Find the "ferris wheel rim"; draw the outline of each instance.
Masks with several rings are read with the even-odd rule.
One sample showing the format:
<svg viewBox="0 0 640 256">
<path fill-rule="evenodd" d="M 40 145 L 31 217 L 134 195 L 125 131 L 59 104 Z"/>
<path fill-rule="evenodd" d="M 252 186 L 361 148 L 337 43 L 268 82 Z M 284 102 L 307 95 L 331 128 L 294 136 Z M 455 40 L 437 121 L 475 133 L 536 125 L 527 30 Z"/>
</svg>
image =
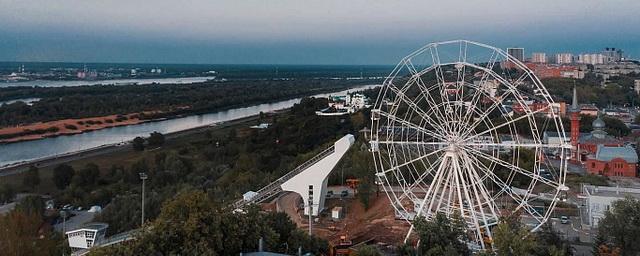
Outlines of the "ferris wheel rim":
<svg viewBox="0 0 640 256">
<path fill-rule="evenodd" d="M 541 164 L 539 160 L 534 158 L 534 164 L 530 172 L 516 164 L 505 161 L 496 156 L 503 147 L 512 148 L 513 158 L 519 157 L 521 148 L 532 148 L 536 157 L 545 149 L 557 149 L 564 152 L 570 148 L 565 138 L 562 122 L 558 122 L 559 117 L 553 111 L 550 117 L 559 133 L 560 143 L 546 145 L 542 143 L 542 137 L 537 134 L 538 129 L 535 116 L 549 109 L 555 102 L 538 78 L 522 63 L 498 48 L 467 40 L 454 40 L 428 44 L 404 57 L 385 80 L 372 111 L 372 115 L 377 115 L 378 120 L 383 119 L 392 121 L 391 127 L 383 126 L 372 116 L 371 143 L 377 176 L 395 211 L 408 210 L 402 204 L 403 200 L 420 198 L 414 192 L 417 186 L 424 190 L 423 182 L 431 173 L 434 179 L 427 190 L 432 192 L 434 184 L 439 179 L 444 179 L 442 168 L 450 168 L 456 172 L 456 189 L 466 191 L 457 193 L 458 207 L 464 216 L 466 206 L 470 218 L 478 220 L 474 208 L 463 205 L 477 203 L 478 209 L 482 214 L 485 231 L 490 233 L 483 205 L 492 211 L 494 225 L 501 214 L 499 209 L 493 206 L 497 197 L 508 196 L 518 203 L 515 210 L 525 210 L 540 223 L 531 230 L 536 230 L 549 218 L 550 210 L 541 215 L 528 203 L 534 188 L 538 183 L 557 188 L 549 207 L 555 207 L 560 191 L 565 187 L 566 165 L 564 157 L 561 158 L 556 181 L 540 176 Z M 462 82 L 458 81 L 451 85 L 463 87 L 472 85 L 464 80 L 467 67 L 483 72 L 479 85 L 486 79 L 491 78 L 509 89 L 499 99 L 493 98 L 490 110 L 483 114 L 468 127 L 461 124 L 450 124 L 457 121 L 468 121 L 473 115 L 463 116 L 462 110 L 466 102 L 462 104 L 449 100 L 449 94 L 444 97 L 441 89 L 448 86 L 441 69 L 452 65 L 458 72 L 458 80 L 462 69 Z M 517 87 L 526 79 L 541 92 L 542 101 L 548 104 L 545 108 L 532 110 L 527 106 L 523 108 L 524 114 L 513 118 L 509 116 L 506 122 L 498 125 L 488 124 L 486 118 L 496 107 L 504 117 L 505 113 L 498 105 L 503 103 L 507 96 L 513 96 L 518 104 L 524 103 L 524 97 Z M 516 129 L 511 126 L 526 118 L 532 130 L 533 142 L 523 143 L 516 139 L 517 143 L 506 145 L 502 143 L 481 143 L 473 141 L 486 134 L 495 135 L 500 128 L 507 126 L 511 135 L 519 136 Z M 440 101 L 427 99 L 424 95 L 424 103 L 432 107 L 426 112 L 421 112 L 417 103 L 405 95 L 406 90 L 416 85 L 422 90 L 426 89 L 426 94 L 430 95 L 432 90 L 441 88 Z M 502 56 L 524 71 L 517 79 L 509 81 L 492 69 L 499 57 L 493 59 L 493 53 Z M 486 67 L 467 62 L 466 47 L 471 44 L 493 50 L 491 60 Z M 458 61 L 441 62 L 437 48 L 444 45 L 457 43 L 464 44 L 465 51 Z M 449 186 L 449 198 L 452 194 L 453 184 L 447 177 L 447 184 L 436 187 L 430 202 L 426 217 L 439 212 L 445 193 L 445 187 Z M 392 108 L 392 112 L 383 111 L 383 106 L 390 103 L 383 97 L 389 90 L 401 96 L 391 106 L 401 101 L 416 113 L 407 111 L 401 119 L 397 117 L 399 107 Z M 437 50 L 432 64 L 423 68 L 416 68 L 411 59 L 428 50 L 433 54 L 433 49 Z M 528 176 L 531 180 L 523 196 L 518 195 L 512 186 L 514 174 Z M 420 161 L 426 172 L 414 176 L 413 172 L 407 177 L 417 182 L 408 184 L 400 169 L 412 165 Z M 411 76 L 399 88 L 394 83 L 402 68 L 406 68 Z M 512 171 L 506 181 L 502 181 L 493 171 L 501 165 Z M 418 82 L 426 73 L 435 72 L 436 83 L 430 86 Z M 482 184 L 488 180 L 500 186 L 495 199 Z M 391 136 L 399 136 L 404 140 L 381 140 L 378 133 L 384 129 L 391 130 Z M 403 190 L 402 194 L 398 194 L 392 186 L 393 182 L 389 180 L 388 173 L 400 172 L 397 178 L 399 186 L 398 190 Z M 387 159 L 373 150 L 381 147 L 386 147 L 393 152 L 388 155 Z M 475 97 L 480 90 L 476 88 L 470 104 L 473 109 L 482 96 Z M 416 215 L 421 216 L 421 212 L 430 193 L 427 192 Z M 448 111 L 452 102 L 459 105 L 454 116 Z M 487 171 L 481 174 L 475 172 L 474 164 L 483 166 Z M 436 195 L 441 190 L 439 201 L 435 211 L 431 211 Z M 492 154 L 484 153 L 477 149 L 481 146 L 490 146 Z M 413 119 L 414 115 L 423 117 L 417 124 L 404 119 Z M 408 140 L 410 130 L 408 126 L 416 132 L 415 140 Z M 474 131 L 483 121 L 487 130 L 479 132 Z M 481 233 L 480 225 L 476 223 L 476 237 Z M 435 160 L 425 163 L 424 160 L 436 155 Z M 440 148 L 430 150 L 425 146 L 439 146 Z M 408 145 L 414 146 L 413 152 L 404 147 Z M 456 118 L 461 118 L 442 122 L 444 118 Z M 426 137 L 431 140 L 421 141 L 419 136 Z M 398 155 L 402 154 L 403 163 L 398 161 Z M 460 155 L 449 153 L 459 149 Z M 450 160 L 458 157 L 466 157 L 462 160 Z M 483 163 L 483 159 L 489 162 L 488 167 Z M 463 138 L 450 138 L 456 134 Z M 434 128 L 445 134 L 434 132 Z M 450 199 L 447 204 L 449 208 L 452 203 Z M 386 163 L 391 168 L 383 168 Z M 416 155 L 416 150 L 418 156 L 411 159 L 412 155 Z M 432 173 L 438 164 L 438 170 Z M 464 175 L 462 169 L 469 172 Z M 469 158 L 467 154 L 475 154 Z M 484 241 L 480 241 L 484 249 Z M 472 201 L 471 195 L 476 196 Z M 477 188 L 474 184 L 480 184 Z M 454 91 L 457 97 L 458 92 Z"/>
</svg>

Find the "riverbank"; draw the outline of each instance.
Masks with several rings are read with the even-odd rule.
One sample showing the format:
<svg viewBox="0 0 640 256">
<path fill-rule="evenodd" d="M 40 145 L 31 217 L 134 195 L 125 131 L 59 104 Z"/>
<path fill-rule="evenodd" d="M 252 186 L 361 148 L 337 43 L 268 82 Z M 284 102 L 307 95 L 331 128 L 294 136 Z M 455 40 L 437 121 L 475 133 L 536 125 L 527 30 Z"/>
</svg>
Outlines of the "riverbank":
<svg viewBox="0 0 640 256">
<path fill-rule="evenodd" d="M 22 175 L 32 165 L 41 169 L 41 180 L 46 181 L 50 180 L 51 173 L 49 169 L 63 163 L 68 163 L 75 166 L 80 167 L 89 162 L 101 164 L 108 166 L 114 163 L 122 164 L 130 161 L 132 154 L 143 154 L 148 151 L 138 152 L 133 150 L 130 141 L 119 143 L 104 145 L 89 149 L 30 161 L 25 161 L 8 166 L 0 167 L 0 184 L 11 184 L 16 186 L 21 185 Z M 166 142 L 164 147 L 171 147 L 174 143 L 189 141 L 193 137 L 201 137 L 203 132 L 220 129 L 234 128 L 252 125 L 259 119 L 259 115 L 249 116 L 215 124 L 210 124 L 179 131 L 164 134 Z M 281 113 L 288 111 L 288 109 L 284 109 L 276 112 Z M 46 183 L 44 188 L 49 187 Z M 49 191 L 37 191 L 40 192 L 51 192 Z"/>
<path fill-rule="evenodd" d="M 289 108 L 300 101 L 302 97 L 292 99 L 243 107 L 239 106 L 234 108 L 208 113 L 177 116 L 170 118 L 145 122 L 139 124 L 108 128 L 66 136 L 61 136 L 21 142 L 0 144 L 0 150 L 4 153 L 0 155 L 0 166 L 11 166 L 41 159 L 53 158 L 108 145 L 120 144 L 139 136 L 147 136 L 153 132 L 168 134 L 179 131 L 237 119 L 280 110 Z M 363 85 L 336 92 L 314 94 L 306 97 L 327 97 L 331 95 L 345 95 L 349 92 L 358 91 L 376 87 L 380 85 Z"/>
<path fill-rule="evenodd" d="M 126 114 L 124 115 L 111 115 L 98 117 L 67 119 L 44 122 L 40 122 L 21 126 L 0 128 L 0 144 L 5 143 L 13 143 L 40 139 L 65 135 L 73 135 L 103 129 L 143 123 L 150 120 L 142 120 L 138 114 Z"/>
</svg>

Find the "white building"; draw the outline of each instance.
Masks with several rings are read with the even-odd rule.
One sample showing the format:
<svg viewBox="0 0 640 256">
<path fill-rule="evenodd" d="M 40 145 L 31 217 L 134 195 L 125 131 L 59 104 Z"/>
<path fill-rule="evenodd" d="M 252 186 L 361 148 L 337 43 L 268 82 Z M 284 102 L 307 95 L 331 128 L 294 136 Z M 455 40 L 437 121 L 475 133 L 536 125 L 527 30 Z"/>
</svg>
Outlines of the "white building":
<svg viewBox="0 0 640 256">
<path fill-rule="evenodd" d="M 573 54 L 569 53 L 560 53 L 556 54 L 556 63 L 559 64 L 572 64 L 573 62 Z"/>
<path fill-rule="evenodd" d="M 81 250 L 88 249 L 99 244 L 104 241 L 106 231 L 109 225 L 105 223 L 88 223 L 83 227 L 75 230 L 67 231 L 66 233 L 68 240 L 69 246 L 75 251 Z"/>
<path fill-rule="evenodd" d="M 476 80 L 473 82 L 477 89 L 479 89 L 483 91 L 487 94 L 492 97 L 495 97 L 499 86 L 500 86 L 500 82 L 494 79 L 489 79 L 482 81 L 482 85 L 480 80 Z"/>
<path fill-rule="evenodd" d="M 583 64 L 593 64 L 591 65 L 603 64 L 607 62 L 607 58 L 605 55 L 601 54 L 581 54 L 577 56 L 579 57 L 578 58 L 577 62 Z"/>
<path fill-rule="evenodd" d="M 592 227 L 597 227 L 598 222 L 604 218 L 606 211 L 609 211 L 613 202 L 623 199 L 628 196 L 640 199 L 640 189 L 632 188 L 610 187 L 603 186 L 583 185 L 583 194 L 582 196 L 585 200 L 585 204 L 587 217 L 586 224 Z"/>
<path fill-rule="evenodd" d="M 316 112 L 317 115 L 326 116 L 333 116 L 344 115 L 357 112 L 358 110 L 369 107 L 368 100 L 363 94 L 353 93 L 355 94 L 349 94 L 343 97 L 331 97 L 329 104 L 329 108 L 324 109 Z"/>
<path fill-rule="evenodd" d="M 547 63 L 547 58 L 546 53 L 532 53 L 532 57 L 531 61 L 534 63 Z"/>
</svg>

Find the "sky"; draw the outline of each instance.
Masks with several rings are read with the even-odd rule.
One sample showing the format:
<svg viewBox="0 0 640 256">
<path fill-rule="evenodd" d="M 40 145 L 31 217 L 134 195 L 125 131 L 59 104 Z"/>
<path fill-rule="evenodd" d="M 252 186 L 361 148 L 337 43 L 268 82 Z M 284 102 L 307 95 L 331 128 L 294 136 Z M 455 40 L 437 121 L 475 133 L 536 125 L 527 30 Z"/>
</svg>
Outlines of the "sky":
<svg viewBox="0 0 640 256">
<path fill-rule="evenodd" d="M 467 39 L 499 47 L 524 47 L 527 56 L 532 52 L 571 52 L 576 53 L 599 52 L 605 47 L 621 48 L 634 59 L 640 59 L 640 1 L 636 0 L 468 0 L 464 1 L 450 0 L 393 1 L 331 0 L 316 1 L 296 0 L 155 0 L 151 1 L 129 0 L 0 0 L 0 61 L 130 62 L 141 63 L 263 64 L 355 64 L 360 65 L 393 64 L 412 51 L 430 42 L 457 39 Z"/>
</svg>

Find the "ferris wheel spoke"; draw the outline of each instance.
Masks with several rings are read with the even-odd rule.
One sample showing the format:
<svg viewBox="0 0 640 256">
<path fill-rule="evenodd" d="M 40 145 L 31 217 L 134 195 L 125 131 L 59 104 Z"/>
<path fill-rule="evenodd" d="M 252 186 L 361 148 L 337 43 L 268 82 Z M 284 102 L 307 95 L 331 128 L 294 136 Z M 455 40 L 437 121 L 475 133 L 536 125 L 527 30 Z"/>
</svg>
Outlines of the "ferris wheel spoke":
<svg viewBox="0 0 640 256">
<path fill-rule="evenodd" d="M 466 137 L 468 138 L 463 139 L 463 141 L 468 141 L 472 139 L 476 138 L 480 136 L 491 132 L 496 131 L 501 128 L 514 123 L 525 118 L 529 118 L 534 116 L 535 114 L 539 113 L 548 109 L 548 106 L 529 113 L 510 120 L 508 121 L 483 131 L 472 136 Z"/>
<path fill-rule="evenodd" d="M 529 204 L 527 199 L 518 194 L 513 191 L 513 187 L 509 185 L 498 176 L 494 173 L 490 171 L 486 172 L 492 182 L 500 187 L 500 192 L 506 193 L 517 205 L 514 211 L 521 209 L 523 209 L 538 221 L 542 220 L 543 216 L 541 215 Z M 470 157 L 470 159 L 480 166 L 487 168 L 480 160 L 474 157 Z M 502 193 L 496 193 L 496 197 L 500 195 Z"/>
<path fill-rule="evenodd" d="M 403 167 L 409 165 L 427 158 L 438 153 L 442 152 L 445 148 L 442 148 L 420 156 L 416 158 L 406 161 L 403 163 L 398 163 L 396 162 L 397 165 L 385 170 L 381 173 L 379 173 L 379 175 L 383 175 L 390 172 L 397 170 L 401 167 Z"/>
<path fill-rule="evenodd" d="M 472 162 L 468 155 L 464 154 L 463 155 L 462 161 L 465 167 L 468 171 L 471 186 L 473 190 L 475 197 L 477 200 L 479 209 L 482 217 L 483 225 L 490 238 L 491 236 L 489 225 L 491 224 L 488 220 L 493 220 L 494 222 L 498 220 L 497 207 L 491 199 L 485 185 L 471 162 Z M 491 218 L 487 219 L 487 215 L 484 210 L 483 201 L 484 201 L 490 212 L 490 217 Z"/>
<path fill-rule="evenodd" d="M 426 193 L 426 190 L 421 185 L 426 177 L 428 177 L 439 165 L 442 161 L 443 157 L 440 157 L 432 163 L 430 163 L 430 166 L 426 171 L 419 175 L 418 179 L 417 179 L 408 187 L 408 191 L 411 191 L 413 196 L 414 195 L 413 191 L 418 187 L 419 187 L 424 191 L 420 191 Z M 408 194 L 404 193 L 402 194 L 408 196 Z M 401 195 L 401 199 L 403 198 Z M 436 175 L 431 175 L 434 176 Z"/>
<path fill-rule="evenodd" d="M 432 96 L 431 93 L 432 89 L 440 88 L 440 82 L 437 82 L 434 86 L 428 87 L 426 85 L 422 79 L 420 73 L 422 72 L 417 72 L 410 60 L 406 60 L 405 64 L 412 75 L 412 78 L 420 90 L 420 95 L 426 102 L 432 106 L 433 112 L 437 119 L 442 120 L 437 124 L 444 125 L 440 128 L 446 128 L 445 131 L 449 132 L 453 131 L 448 122 L 443 122 L 444 120 L 448 120 L 446 114 L 441 111 L 440 108 L 436 107 L 438 104 Z M 434 69 L 437 73 L 440 65 L 434 65 L 428 69 Z"/>
<path fill-rule="evenodd" d="M 508 89 L 501 95 L 493 100 L 493 104 L 488 108 L 481 114 L 479 116 L 477 120 L 476 120 L 469 126 L 467 128 L 462 134 L 462 136 L 466 136 L 472 133 L 483 121 L 487 119 L 490 114 L 498 107 L 502 105 L 502 103 L 503 99 L 507 97 L 508 95 L 512 93 L 512 90 Z M 469 114 L 467 122 L 473 117 Z M 481 97 L 481 95 L 478 99 L 478 101 Z"/>
<path fill-rule="evenodd" d="M 440 57 L 438 53 L 438 48 L 435 46 L 429 49 L 432 57 L 433 63 L 436 65 L 435 72 L 436 79 L 439 86 L 441 102 L 444 103 L 444 109 L 445 107 L 444 113 L 448 119 L 445 120 L 455 121 L 455 115 L 450 111 L 451 105 L 448 97 L 448 93 L 446 90 L 446 81 L 442 69 L 442 64 L 440 61 Z M 455 131 L 457 129 L 456 125 L 453 125 L 451 131 Z M 456 122 L 452 122 L 455 124 Z"/>
<path fill-rule="evenodd" d="M 526 176 L 534 180 L 539 181 L 549 186 L 554 187 L 560 187 L 560 184 L 555 181 L 545 178 L 532 172 L 522 168 L 518 166 L 491 155 L 489 155 L 476 149 L 469 147 L 464 147 L 467 149 L 474 152 L 474 154 L 490 161 L 492 161 L 502 166 L 518 173 Z"/>
<path fill-rule="evenodd" d="M 537 149 L 541 148 L 546 149 L 555 149 L 570 148 L 571 146 L 567 144 L 559 144 L 555 143 L 551 144 L 531 143 L 523 143 L 525 144 L 517 143 L 461 143 L 458 145 L 461 145 L 475 148 L 488 147 L 492 149 L 509 148 L 532 148 Z"/>
<path fill-rule="evenodd" d="M 431 118 L 431 116 L 427 113 L 421 110 L 421 108 L 417 106 L 414 102 L 410 101 L 404 92 L 403 92 L 398 88 L 394 85 L 390 85 L 389 87 L 395 94 L 399 96 L 400 100 L 407 104 L 410 108 L 424 119 L 430 122 L 430 125 L 434 126 L 434 127 L 439 129 L 443 129 L 444 128 L 440 126 L 440 123 Z"/>
<path fill-rule="evenodd" d="M 395 122 L 397 122 L 404 125 L 403 127 L 414 129 L 432 137 L 433 138 L 438 139 L 444 141 L 444 137 L 422 127 L 418 125 L 403 119 L 398 118 L 394 115 L 392 115 L 384 111 L 379 111 L 379 114 Z"/>
</svg>

